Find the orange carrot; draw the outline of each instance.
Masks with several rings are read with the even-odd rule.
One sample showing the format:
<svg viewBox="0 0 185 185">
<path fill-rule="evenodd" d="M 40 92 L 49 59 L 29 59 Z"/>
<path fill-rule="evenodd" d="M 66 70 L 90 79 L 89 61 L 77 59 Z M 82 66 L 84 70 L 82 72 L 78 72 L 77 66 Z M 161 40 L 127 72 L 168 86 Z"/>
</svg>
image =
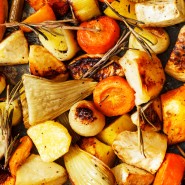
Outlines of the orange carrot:
<svg viewBox="0 0 185 185">
<path fill-rule="evenodd" d="M 180 185 L 185 171 L 185 159 L 181 156 L 177 154 L 169 153 L 167 153 L 163 162 L 156 175 L 153 185 Z"/>
<path fill-rule="evenodd" d="M 81 48 L 86 52 L 90 54 L 102 54 L 106 52 L 115 45 L 120 35 L 120 28 L 117 22 L 113 19 L 107 16 L 102 16 L 98 18 L 90 21 L 84 22 L 79 26 L 83 27 L 92 28 L 98 30 L 96 32 L 84 30 L 78 30 L 77 33 L 77 40 Z"/>
<path fill-rule="evenodd" d="M 13 177 L 16 176 L 16 172 L 18 168 L 21 164 L 23 164 L 26 159 L 30 154 L 30 151 L 33 145 L 32 141 L 31 140 L 28 136 L 25 136 L 20 139 L 20 144 L 15 151 L 11 157 L 9 163 L 9 167 L 11 174 Z"/>
<path fill-rule="evenodd" d="M 54 13 L 52 8 L 51 8 L 49 4 L 47 4 L 45 5 L 36 12 L 31 15 L 24 20 L 23 23 L 39 23 L 50 20 L 56 20 L 56 17 Z M 20 28 L 25 32 L 29 32 L 31 31 L 30 29 L 23 26 L 23 27 Z"/>
<path fill-rule="evenodd" d="M 122 115 L 130 111 L 135 105 L 135 100 L 134 93 L 133 89 L 129 86 L 128 82 L 123 78 L 118 76 L 112 76 L 104 79 L 98 83 L 94 90 L 93 95 L 94 102 L 96 106 L 104 115 L 109 116 L 115 116 Z"/>
</svg>

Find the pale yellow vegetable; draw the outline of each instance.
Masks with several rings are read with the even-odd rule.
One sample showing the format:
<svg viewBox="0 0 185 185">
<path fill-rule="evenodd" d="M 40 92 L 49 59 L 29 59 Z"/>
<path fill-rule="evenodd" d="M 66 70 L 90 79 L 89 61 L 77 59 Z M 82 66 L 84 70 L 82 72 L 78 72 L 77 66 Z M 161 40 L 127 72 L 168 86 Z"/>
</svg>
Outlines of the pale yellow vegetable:
<svg viewBox="0 0 185 185">
<path fill-rule="evenodd" d="M 151 48 L 151 52 L 153 52 L 157 54 L 164 53 L 162 52 L 166 51 L 170 43 L 170 39 L 168 34 L 163 28 L 155 27 L 146 27 L 141 29 L 137 28 L 134 29 L 136 32 L 137 33 L 143 37 L 143 38 L 150 47 Z M 138 49 L 144 51 L 143 47 L 141 45 L 137 40 L 136 37 L 131 34 L 129 40 L 129 48 L 133 48 Z"/>
<path fill-rule="evenodd" d="M 0 43 L 0 64 L 1 66 L 8 65 L 12 65 L 23 64 L 28 63 L 28 44 L 26 39 L 22 31 L 20 30 L 19 30 L 12 33 Z"/>
<path fill-rule="evenodd" d="M 29 57 L 29 65 L 30 73 L 34 75 L 50 79 L 57 81 L 66 81 L 69 75 L 67 71 L 67 69 L 65 65 L 62 61 L 60 61 L 55 57 L 47 50 L 42 46 L 40 45 L 32 45 L 30 46 Z"/>
<path fill-rule="evenodd" d="M 58 27 L 56 28 L 52 28 L 52 34 L 50 29 L 50 31 L 44 30 L 46 29 L 39 28 L 39 31 L 43 34 L 38 34 L 39 39 L 43 46 L 59 60 L 63 61 L 71 59 L 76 54 L 79 49 L 77 42 L 75 39 L 75 35 L 74 34 L 71 30 L 67 29 L 62 29 L 62 27 Z"/>
<path fill-rule="evenodd" d="M 54 162 L 43 162 L 40 157 L 39 155 L 32 154 L 18 170 L 16 174 L 16 181 L 15 185 L 60 185 L 64 184 L 67 180 L 67 175 L 66 171 L 63 167 L 59 165 Z"/>
<path fill-rule="evenodd" d="M 64 155 L 64 160 L 65 166 L 69 175 L 70 182 L 74 185 L 83 185 L 87 184 L 92 185 L 115 185 L 115 178 L 110 168 L 106 165 L 100 160 L 87 152 L 86 152 L 82 150 L 76 145 L 75 146 L 71 146 L 69 151 L 68 153 Z"/>
<path fill-rule="evenodd" d="M 85 21 L 89 20 L 93 18 L 101 15 L 101 12 L 99 8 L 98 1 L 96 0 L 69 0 L 69 2 L 72 8 L 74 15 L 76 19 L 83 22 L 84 21 Z"/>
<path fill-rule="evenodd" d="M 111 146 L 105 144 L 100 141 L 97 138 L 93 137 L 89 137 L 85 138 L 82 138 L 79 145 L 81 149 L 82 149 L 86 151 L 96 157 L 102 161 L 110 167 L 112 167 L 115 161 L 116 157 L 116 156 Z"/>
<path fill-rule="evenodd" d="M 138 105 L 145 103 L 154 98 L 158 96 L 162 89 L 165 81 L 165 75 L 160 59 L 154 54 L 150 57 L 151 56 L 147 53 L 143 51 L 135 50 L 128 50 L 124 56 L 120 59 L 120 63 L 123 68 L 125 72 L 125 76 L 128 82 L 135 92 L 135 104 Z"/>
<path fill-rule="evenodd" d="M 98 110 L 96 108 L 93 102 L 91 101 L 83 100 L 76 103 L 70 108 L 69 115 L 69 122 L 72 129 L 77 133 L 82 136 L 94 136 L 98 134 L 102 130 L 105 125 L 105 116 Z"/>
<path fill-rule="evenodd" d="M 136 167 L 129 165 L 125 163 L 122 163 L 112 168 L 112 170 L 116 179 L 117 184 L 120 185 L 148 185 L 152 184 L 152 183 L 154 179 L 154 175 L 146 171 Z"/>
<path fill-rule="evenodd" d="M 28 136 L 31 138 L 37 149 L 40 155 L 42 160 L 46 162 L 50 162 L 54 161 L 62 156 L 66 153 L 68 152 L 70 144 L 71 144 L 71 137 L 69 134 L 67 129 L 61 124 L 57 122 L 51 121 L 47 121 L 31 127 L 27 130 L 27 132 Z"/>
<path fill-rule="evenodd" d="M 135 7 L 136 15 L 137 19 L 140 21 L 144 22 L 143 26 L 148 26 L 165 27 L 177 24 L 185 21 L 185 4 L 184 0 L 167 0 L 163 1 L 159 0 L 148 0 L 148 1 L 140 3 L 137 3 Z"/>
<path fill-rule="evenodd" d="M 136 19 L 135 7 L 135 3 L 128 0 L 121 0 L 119 1 L 113 1 L 111 4 L 112 7 L 121 15 L 128 18 L 135 19 Z M 104 11 L 105 15 L 106 15 L 115 19 L 121 20 L 120 19 L 108 6 Z"/>
<path fill-rule="evenodd" d="M 164 159 L 167 147 L 167 137 L 163 134 L 162 134 L 155 132 L 142 131 L 143 142 L 144 150 L 144 155 L 141 151 L 138 145 L 138 132 L 122 131 L 117 137 L 114 141 L 112 146 L 114 150 L 117 155 L 122 161 L 126 163 L 137 167 L 145 170 L 153 174 L 155 174 L 159 168 Z"/>
<path fill-rule="evenodd" d="M 163 118 L 163 130 L 166 135 L 167 135 L 169 144 L 173 144 L 185 141 L 185 126 L 184 128 L 185 120 L 185 113 L 184 115 L 185 106 L 184 101 L 185 103 L 185 95 L 184 97 L 185 89 L 185 85 L 183 85 L 175 89 L 169 91 L 161 95 L 162 108 Z"/>
<path fill-rule="evenodd" d="M 114 140 L 117 136 L 117 135 L 123 131 L 127 130 L 130 131 L 134 131 L 136 130 L 136 126 L 133 123 L 129 115 L 127 114 L 125 114 L 121 116 L 114 121 L 112 123 L 108 124 L 107 125 L 97 136 L 98 139 L 103 142 L 111 146 Z"/>
</svg>

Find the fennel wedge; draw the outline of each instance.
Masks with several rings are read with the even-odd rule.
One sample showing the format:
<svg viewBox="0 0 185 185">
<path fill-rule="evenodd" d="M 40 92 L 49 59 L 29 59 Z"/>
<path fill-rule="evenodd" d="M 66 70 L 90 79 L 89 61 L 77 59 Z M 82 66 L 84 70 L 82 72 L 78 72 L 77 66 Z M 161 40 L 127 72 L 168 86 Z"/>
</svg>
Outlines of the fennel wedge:
<svg viewBox="0 0 185 185">
<path fill-rule="evenodd" d="M 90 95 L 96 86 L 97 82 L 93 82 L 89 79 L 77 80 L 71 80 L 63 82 L 55 82 L 51 80 L 48 80 L 31 75 L 25 74 L 23 77 L 24 94 L 23 92 L 22 97 L 21 103 L 22 101 L 23 110 L 24 124 L 28 125 L 32 125 L 56 118 L 58 116 L 69 109 L 74 104 Z"/>
</svg>

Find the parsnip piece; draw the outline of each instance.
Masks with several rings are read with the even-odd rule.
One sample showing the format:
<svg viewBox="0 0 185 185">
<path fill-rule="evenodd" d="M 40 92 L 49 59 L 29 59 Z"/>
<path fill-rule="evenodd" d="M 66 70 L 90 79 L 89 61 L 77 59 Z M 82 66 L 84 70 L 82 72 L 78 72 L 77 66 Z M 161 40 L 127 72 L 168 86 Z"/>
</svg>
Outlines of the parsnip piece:
<svg viewBox="0 0 185 185">
<path fill-rule="evenodd" d="M 50 79 L 57 81 L 63 81 L 67 80 L 68 76 L 69 76 L 67 70 L 67 69 L 63 62 L 57 59 L 47 50 L 42 46 L 38 45 L 32 45 L 30 46 L 29 59 L 29 65 L 31 74 L 42 77 Z"/>
<path fill-rule="evenodd" d="M 84 22 L 82 21 L 86 21 L 89 20 L 93 18 L 101 15 L 101 12 L 99 8 L 98 1 L 96 0 L 69 0 L 69 2 L 72 8 L 73 12 L 75 16 L 78 20 Z"/>
<path fill-rule="evenodd" d="M 111 146 L 105 144 L 100 141 L 96 138 L 95 137 L 91 137 L 85 138 L 84 136 L 80 142 L 79 147 L 84 150 L 93 155 L 102 161 L 110 167 L 112 167 L 115 161 L 116 157 L 116 156 Z"/>
<path fill-rule="evenodd" d="M 74 34 L 71 30 L 63 29 L 60 27 L 52 29 L 53 32 L 52 33 L 50 32 L 40 28 L 39 31 L 43 34 L 39 34 L 39 39 L 40 41 L 47 50 L 51 53 L 59 60 L 63 61 L 71 59 L 77 52 L 79 49 L 77 42 L 75 39 L 75 35 Z"/>
<path fill-rule="evenodd" d="M 117 155 L 122 161 L 126 163 L 137 167 L 145 170 L 153 174 L 157 171 L 164 159 L 167 147 L 167 137 L 164 135 L 156 132 L 152 132 L 142 131 L 143 141 L 144 151 L 145 157 L 141 152 L 141 151 L 138 146 L 138 133 L 136 132 L 122 131 L 117 137 L 114 141 L 112 146 Z"/>
<path fill-rule="evenodd" d="M 165 134 L 167 134 L 169 144 L 173 144 L 185 141 L 185 126 L 184 128 L 185 120 L 185 116 L 184 112 L 185 108 L 185 95 L 184 97 L 185 91 L 185 85 L 184 85 L 177 88 L 169 91 L 161 95 L 162 108 L 163 118 L 163 130 Z"/>
<path fill-rule="evenodd" d="M 57 122 L 51 121 L 47 121 L 31 127 L 27 130 L 27 133 L 30 137 L 35 145 L 40 155 L 42 160 L 45 162 L 51 162 L 57 159 L 62 156 L 66 153 L 68 152 L 70 144 L 71 144 L 71 137 L 68 132 L 66 128 L 61 124 Z"/>
<path fill-rule="evenodd" d="M 20 30 L 19 30 L 12 33 L 0 43 L 0 66 L 9 65 L 23 64 L 28 63 L 28 44 L 26 39 L 22 31 Z"/>
<path fill-rule="evenodd" d="M 129 165 L 125 163 L 122 163 L 112 168 L 112 170 L 116 179 L 117 184 L 120 185 L 149 185 L 153 182 L 154 178 L 154 175 L 146 171 L 136 167 Z"/>
<path fill-rule="evenodd" d="M 165 71 L 167 74 L 180 81 L 185 82 L 185 64 L 184 66 L 185 60 L 185 56 L 184 58 L 185 52 L 184 48 L 185 42 L 185 26 L 183 26 L 180 30 L 176 43 L 172 51 L 169 59 L 165 67 Z"/>
<path fill-rule="evenodd" d="M 98 139 L 103 142 L 111 146 L 114 140 L 117 136 L 117 135 L 123 131 L 127 130 L 128 131 L 136 131 L 136 127 L 133 123 L 129 115 L 127 114 L 125 114 L 121 116 L 111 123 L 106 126 L 97 136 Z"/>
<path fill-rule="evenodd" d="M 160 59 L 154 54 L 152 54 L 152 58 L 145 52 L 144 51 L 132 50 L 128 50 L 124 56 L 120 59 L 120 63 L 123 68 L 124 69 L 126 78 L 130 85 L 135 91 L 135 104 L 138 105 L 145 103 L 152 99 L 158 95 L 162 89 L 165 81 L 165 76 L 163 68 Z"/>
<path fill-rule="evenodd" d="M 148 26 L 165 27 L 177 24 L 178 23 L 185 21 L 185 4 L 184 0 L 167 0 L 163 1 L 159 0 L 152 1 L 154 0 L 150 0 L 142 3 L 137 3 L 135 7 L 136 14 L 137 20 L 144 22 L 143 26 Z"/>
<path fill-rule="evenodd" d="M 32 154 L 18 170 L 16 174 L 16 181 L 15 185 L 42 185 L 40 184 L 47 185 L 60 185 L 64 184 L 67 180 L 67 174 L 65 169 L 61 166 L 53 162 L 47 162 L 47 163 L 42 161 L 39 155 Z"/>
<path fill-rule="evenodd" d="M 151 48 L 151 52 L 154 52 L 155 54 L 159 54 L 164 52 L 168 47 L 170 43 L 170 39 L 168 34 L 163 28 L 155 27 L 144 27 L 146 28 L 142 28 L 142 30 L 137 28 L 133 29 L 139 34 L 140 34 L 150 47 Z M 131 34 L 129 40 L 129 48 L 133 48 L 138 49 L 144 51 L 143 47 L 141 45 L 137 40 L 136 37 Z"/>
</svg>

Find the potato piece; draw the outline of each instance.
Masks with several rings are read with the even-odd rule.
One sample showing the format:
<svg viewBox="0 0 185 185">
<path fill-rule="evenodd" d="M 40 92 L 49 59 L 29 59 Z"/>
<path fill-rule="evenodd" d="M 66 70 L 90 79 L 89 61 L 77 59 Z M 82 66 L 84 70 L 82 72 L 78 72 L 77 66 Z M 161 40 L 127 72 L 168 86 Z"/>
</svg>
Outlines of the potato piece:
<svg viewBox="0 0 185 185">
<path fill-rule="evenodd" d="M 38 45 L 32 45 L 30 46 L 29 59 L 29 65 L 31 74 L 42 77 L 50 79 L 59 81 L 63 81 L 67 80 L 68 76 L 68 73 L 66 67 L 63 62 L 62 62 L 57 59 L 47 50 L 42 46 Z"/>
<path fill-rule="evenodd" d="M 150 0 L 142 3 L 137 3 L 135 7 L 136 14 L 137 20 L 144 22 L 143 26 L 149 26 L 164 27 L 174 25 L 181 22 L 185 21 L 185 4 L 184 0 L 166 0 L 164 4 L 164 1 L 158 0 L 152 1 L 154 0 Z"/>
<path fill-rule="evenodd" d="M 135 3 L 128 0 L 120 0 L 119 2 L 117 1 L 113 1 L 111 4 L 112 7 L 121 15 L 128 18 L 135 19 L 136 19 L 135 7 Z M 120 20 L 120 19 L 108 6 L 104 11 L 104 13 L 108 16 L 113 18 L 116 19 Z"/>
<path fill-rule="evenodd" d="M 64 154 L 68 152 L 70 144 L 71 144 L 71 137 L 68 132 L 66 128 L 61 124 L 57 122 L 51 121 L 46 121 L 46 122 L 38 124 L 38 125 L 31 126 L 27 131 L 27 133 L 30 137 L 35 145 L 40 155 L 42 160 L 45 162 L 51 162 L 55 160 L 64 155 Z"/>
<path fill-rule="evenodd" d="M 87 138 L 83 138 L 81 141 L 79 146 L 84 150 L 98 158 L 110 167 L 112 167 L 115 161 L 116 156 L 111 146 L 105 144 L 100 141 L 94 137 L 91 137 Z"/>
<path fill-rule="evenodd" d="M 151 50 L 151 52 L 155 52 L 153 53 L 158 54 L 162 53 L 167 50 L 168 47 L 170 43 L 170 39 L 168 34 L 163 28 L 155 27 L 145 27 L 147 28 L 142 28 L 142 30 L 137 28 L 134 29 L 137 33 L 141 35 L 149 46 L 150 46 Z M 144 51 L 143 47 L 141 45 L 137 40 L 135 36 L 132 34 L 131 33 L 129 40 L 129 48 L 133 48 L 138 49 Z"/>
<path fill-rule="evenodd" d="M 144 106 L 143 105 L 140 117 L 140 128 L 145 131 L 160 131 L 162 127 L 163 122 L 162 121 L 162 111 L 161 102 L 160 98 L 156 98 L 150 102 Z M 138 118 L 138 113 L 137 111 L 131 115 L 131 118 L 134 124 L 137 125 L 138 125 L 139 121 Z"/>
<path fill-rule="evenodd" d="M 184 48 L 185 42 L 185 26 L 183 26 L 180 30 L 177 40 L 173 49 L 171 53 L 168 61 L 165 67 L 165 71 L 167 74 L 180 81 L 185 82 L 185 52 Z"/>
<path fill-rule="evenodd" d="M 163 68 L 160 59 L 154 54 L 152 54 L 152 59 L 149 55 L 149 54 L 143 51 L 133 50 L 128 50 L 124 56 L 120 59 L 120 63 L 123 68 L 124 69 L 126 78 L 130 85 L 135 91 L 135 101 L 136 105 L 141 105 L 139 104 L 145 103 L 152 99 L 158 95 L 162 89 L 165 81 L 165 76 Z"/>
<path fill-rule="evenodd" d="M 28 63 L 28 44 L 26 39 L 22 31 L 20 30 L 19 30 L 12 33 L 0 43 L 0 66 L 9 65 L 23 64 Z"/>
<path fill-rule="evenodd" d="M 184 95 L 185 91 L 185 85 L 183 85 L 178 88 L 171 90 L 161 95 L 162 108 L 163 118 L 163 130 L 165 134 L 167 134 L 169 144 L 173 144 L 185 141 L 185 126 L 184 128 L 185 120 L 185 116 L 184 112 L 185 108 L 185 99 Z"/>
<path fill-rule="evenodd" d="M 97 136 L 99 140 L 111 146 L 114 140 L 117 136 L 117 135 L 123 131 L 127 130 L 130 131 L 134 131 L 136 130 L 136 126 L 133 124 L 131 119 L 129 115 L 127 114 L 125 114 L 121 116 L 114 121 L 103 129 Z"/>
<path fill-rule="evenodd" d="M 16 174 L 16 185 L 57 185 L 61 185 L 65 183 L 67 179 L 67 174 L 65 169 L 61 166 L 53 162 L 47 162 L 47 163 L 42 161 L 39 155 L 36 155 L 32 154 L 26 161 L 18 170 Z"/>
<path fill-rule="evenodd" d="M 13 177 L 16 176 L 17 169 L 22 165 L 30 154 L 30 152 L 32 148 L 33 144 L 31 140 L 28 136 L 25 136 L 20 139 L 20 143 L 19 145 L 14 152 L 9 161 L 9 167 L 11 174 Z"/>
<path fill-rule="evenodd" d="M 138 146 L 138 132 L 122 131 L 117 137 L 114 141 L 112 146 L 114 150 L 117 155 L 122 161 L 126 163 L 137 167 L 145 170 L 153 174 L 156 173 L 164 159 L 167 147 L 167 137 L 164 135 L 156 132 L 152 132 L 142 131 L 143 140 L 144 152 L 145 156 L 141 153 L 140 149 Z"/>
<path fill-rule="evenodd" d="M 154 178 L 154 175 L 150 174 L 150 173 L 143 170 L 139 168 L 129 165 L 125 163 L 122 163 L 116 166 L 112 169 L 114 175 L 116 179 L 117 184 L 120 185 L 149 185 L 153 182 Z"/>
</svg>

